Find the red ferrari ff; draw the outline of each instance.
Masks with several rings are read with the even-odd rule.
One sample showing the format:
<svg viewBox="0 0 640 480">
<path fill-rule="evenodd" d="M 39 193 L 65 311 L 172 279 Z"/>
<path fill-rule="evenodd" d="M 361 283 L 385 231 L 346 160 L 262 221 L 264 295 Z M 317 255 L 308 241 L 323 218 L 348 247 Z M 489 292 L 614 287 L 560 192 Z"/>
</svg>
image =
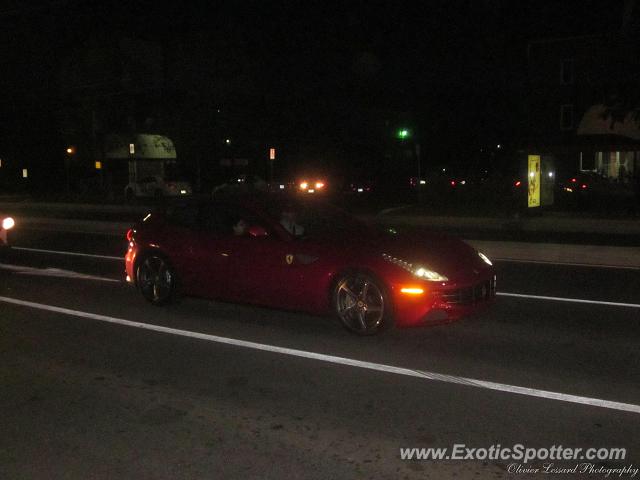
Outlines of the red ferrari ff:
<svg viewBox="0 0 640 480">
<path fill-rule="evenodd" d="M 156 305 L 168 303 L 177 293 L 321 314 L 334 313 L 348 330 L 362 335 L 375 334 L 393 325 L 408 326 L 447 322 L 481 309 L 495 297 L 496 275 L 489 259 L 460 240 L 441 234 L 402 235 L 394 229 L 379 231 L 362 223 L 354 217 L 315 198 L 285 198 L 267 195 L 260 197 L 196 200 L 169 205 L 161 212 L 150 214 L 126 234 L 130 245 L 125 257 L 127 282 L 136 286 L 147 300 Z"/>
</svg>

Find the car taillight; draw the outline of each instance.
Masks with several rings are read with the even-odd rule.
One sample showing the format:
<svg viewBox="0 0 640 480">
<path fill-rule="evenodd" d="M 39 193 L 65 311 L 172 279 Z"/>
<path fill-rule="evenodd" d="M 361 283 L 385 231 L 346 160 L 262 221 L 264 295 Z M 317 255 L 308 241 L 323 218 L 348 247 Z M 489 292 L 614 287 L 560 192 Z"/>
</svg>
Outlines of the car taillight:
<svg viewBox="0 0 640 480">
<path fill-rule="evenodd" d="M 586 189 L 587 188 L 587 184 L 582 184 L 581 187 L 582 189 Z"/>
<path fill-rule="evenodd" d="M 134 229 L 129 229 L 126 234 L 126 238 L 128 242 L 133 242 L 134 240 L 134 233 L 135 233 Z"/>
<path fill-rule="evenodd" d="M 455 180 L 451 180 L 450 183 L 451 186 L 454 187 L 456 186 L 456 182 Z"/>
<path fill-rule="evenodd" d="M 521 185 L 521 181 L 519 180 L 517 181 L 516 181 L 514 185 L 517 187 L 520 187 Z"/>
</svg>

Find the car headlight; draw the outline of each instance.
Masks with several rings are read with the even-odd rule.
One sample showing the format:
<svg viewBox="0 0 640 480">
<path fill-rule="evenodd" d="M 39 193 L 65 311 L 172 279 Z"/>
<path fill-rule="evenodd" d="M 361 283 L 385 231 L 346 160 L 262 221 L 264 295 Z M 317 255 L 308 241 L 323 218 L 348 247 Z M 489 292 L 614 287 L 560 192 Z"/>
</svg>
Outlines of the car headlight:
<svg viewBox="0 0 640 480">
<path fill-rule="evenodd" d="M 447 281 L 448 278 L 422 265 L 415 265 L 387 254 L 382 254 L 383 258 L 387 261 L 396 265 L 408 271 L 418 277 L 430 281 Z"/>
<path fill-rule="evenodd" d="M 4 230 L 8 230 L 13 228 L 15 226 L 15 222 L 13 218 L 11 217 L 7 217 L 3 219 L 2 223 L 2 227 Z"/>
<path fill-rule="evenodd" d="M 493 265 L 491 261 L 486 255 L 481 252 L 478 252 L 479 257 L 486 263 L 491 266 Z"/>
</svg>

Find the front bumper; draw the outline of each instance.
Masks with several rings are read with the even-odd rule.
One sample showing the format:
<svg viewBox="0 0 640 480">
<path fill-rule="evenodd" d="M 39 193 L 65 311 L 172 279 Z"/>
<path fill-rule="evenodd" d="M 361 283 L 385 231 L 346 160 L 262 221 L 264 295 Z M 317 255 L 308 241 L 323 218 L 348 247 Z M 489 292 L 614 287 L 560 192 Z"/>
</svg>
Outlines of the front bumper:
<svg viewBox="0 0 640 480">
<path fill-rule="evenodd" d="M 410 326 L 433 325 L 451 322 L 486 309 L 494 301 L 496 294 L 496 274 L 492 272 L 472 282 L 452 284 L 444 286 L 426 286 L 424 295 L 410 297 L 401 293 L 399 288 L 392 288 L 393 292 L 395 320 L 398 326 Z"/>
</svg>

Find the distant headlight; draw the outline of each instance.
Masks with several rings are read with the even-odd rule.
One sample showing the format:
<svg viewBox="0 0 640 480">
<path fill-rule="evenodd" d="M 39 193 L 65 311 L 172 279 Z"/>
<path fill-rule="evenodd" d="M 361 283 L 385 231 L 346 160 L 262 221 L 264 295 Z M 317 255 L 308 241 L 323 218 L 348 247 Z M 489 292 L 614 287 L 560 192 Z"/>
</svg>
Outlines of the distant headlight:
<svg viewBox="0 0 640 480">
<path fill-rule="evenodd" d="M 15 226 L 15 222 L 13 218 L 11 217 L 7 217 L 3 219 L 2 223 L 2 227 L 4 230 L 8 230 L 14 227 Z"/>
<path fill-rule="evenodd" d="M 383 258 L 387 261 L 396 265 L 408 271 L 414 275 L 420 278 L 430 281 L 446 281 L 449 279 L 447 277 L 440 274 L 421 265 L 414 265 L 410 263 L 387 254 L 383 254 Z"/>
<path fill-rule="evenodd" d="M 479 257 L 486 263 L 491 266 L 493 265 L 489 258 L 484 254 L 482 252 L 478 252 Z"/>
</svg>

